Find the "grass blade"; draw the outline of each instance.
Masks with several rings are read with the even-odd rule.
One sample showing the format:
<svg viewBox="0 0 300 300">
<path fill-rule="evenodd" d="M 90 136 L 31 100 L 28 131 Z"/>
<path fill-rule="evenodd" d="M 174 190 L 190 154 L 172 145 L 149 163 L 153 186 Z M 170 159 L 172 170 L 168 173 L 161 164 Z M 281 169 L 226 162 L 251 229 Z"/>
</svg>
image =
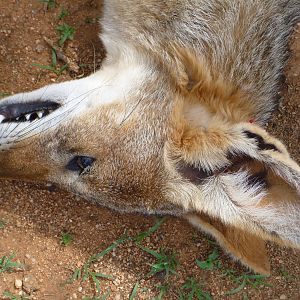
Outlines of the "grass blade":
<svg viewBox="0 0 300 300">
<path fill-rule="evenodd" d="M 138 291 L 139 285 L 138 281 L 133 288 L 132 292 L 130 296 L 129 300 L 133 300 L 135 297 Z"/>
</svg>

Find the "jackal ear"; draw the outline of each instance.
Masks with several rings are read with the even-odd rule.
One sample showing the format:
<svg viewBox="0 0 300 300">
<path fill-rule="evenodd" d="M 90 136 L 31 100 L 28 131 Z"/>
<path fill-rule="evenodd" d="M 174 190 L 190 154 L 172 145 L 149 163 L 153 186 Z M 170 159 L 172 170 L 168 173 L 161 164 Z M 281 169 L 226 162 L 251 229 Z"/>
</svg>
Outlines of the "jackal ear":
<svg viewBox="0 0 300 300">
<path fill-rule="evenodd" d="M 187 214 L 185 217 L 192 225 L 214 237 L 223 249 L 235 259 L 241 262 L 241 263 L 255 272 L 267 275 L 270 275 L 270 266 L 265 245 L 265 241 L 261 238 L 253 234 L 230 225 L 226 225 L 216 218 L 210 217 L 203 213 Z"/>
<path fill-rule="evenodd" d="M 192 203 L 193 209 L 217 218 L 226 225 L 230 225 L 252 233 L 259 237 L 287 245 L 300 246 L 300 167 L 290 157 L 285 147 L 279 141 L 272 137 L 264 130 L 258 126 L 242 123 L 235 126 L 192 131 L 183 135 L 179 145 L 180 149 L 177 153 L 176 167 L 179 175 L 196 188 L 198 199 L 193 199 Z"/>
</svg>

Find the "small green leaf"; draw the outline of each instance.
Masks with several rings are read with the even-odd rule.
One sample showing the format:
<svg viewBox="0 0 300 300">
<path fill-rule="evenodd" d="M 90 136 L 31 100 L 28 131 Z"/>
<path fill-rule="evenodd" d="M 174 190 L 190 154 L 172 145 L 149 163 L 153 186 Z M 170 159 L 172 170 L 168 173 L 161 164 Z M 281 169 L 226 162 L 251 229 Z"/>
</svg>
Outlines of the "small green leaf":
<svg viewBox="0 0 300 300">
<path fill-rule="evenodd" d="M 242 290 L 243 290 L 246 285 L 246 280 L 244 279 L 242 283 L 238 287 L 233 289 L 228 292 L 224 293 L 227 295 L 232 295 L 238 293 Z"/>
<path fill-rule="evenodd" d="M 101 299 L 101 300 L 105 300 L 108 299 L 109 295 L 110 297 L 110 291 L 107 291 L 103 296 Z"/>
<path fill-rule="evenodd" d="M 58 17 L 59 20 L 62 20 L 69 15 L 69 12 L 65 9 L 63 7 Z"/>
<path fill-rule="evenodd" d="M 129 300 L 133 300 L 135 297 L 138 291 L 139 285 L 138 281 L 133 288 L 132 292 L 130 296 Z"/>
<path fill-rule="evenodd" d="M 59 45 L 62 46 L 68 40 L 72 40 L 74 38 L 75 28 L 72 28 L 74 27 L 67 25 L 69 24 L 64 23 L 64 24 L 57 26 L 57 32 L 58 30 L 60 34 Z"/>
<path fill-rule="evenodd" d="M 55 67 L 56 67 L 57 63 L 57 57 L 56 52 L 54 48 L 51 49 L 52 53 L 52 66 Z"/>
<path fill-rule="evenodd" d="M 39 67 L 39 68 L 48 70 L 52 71 L 56 70 L 53 68 L 53 66 L 44 65 L 38 64 L 33 63 L 32 66 Z"/>
<path fill-rule="evenodd" d="M 63 233 L 61 237 L 61 244 L 66 247 L 66 246 L 70 245 L 73 241 L 73 236 L 69 233 Z"/>
<path fill-rule="evenodd" d="M 163 223 L 166 219 L 167 218 L 159 218 L 156 223 L 148 230 L 144 232 L 139 233 L 135 238 L 134 238 L 137 243 L 141 243 L 145 238 L 150 236 L 151 235 L 156 231 L 159 229 L 159 228 Z"/>
</svg>

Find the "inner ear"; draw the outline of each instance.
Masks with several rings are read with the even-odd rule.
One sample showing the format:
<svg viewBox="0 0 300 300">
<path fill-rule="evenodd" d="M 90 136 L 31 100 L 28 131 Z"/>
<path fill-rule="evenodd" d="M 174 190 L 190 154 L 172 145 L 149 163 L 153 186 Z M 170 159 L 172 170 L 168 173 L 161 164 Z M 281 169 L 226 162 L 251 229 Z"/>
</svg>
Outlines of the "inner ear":
<svg viewBox="0 0 300 300">
<path fill-rule="evenodd" d="M 202 169 L 189 164 L 184 162 L 185 161 L 180 161 L 177 166 L 177 170 L 178 172 L 182 177 L 195 184 L 198 185 L 202 184 L 206 179 L 213 175 L 213 172 L 206 171 L 205 169 Z"/>
<path fill-rule="evenodd" d="M 233 155 L 231 154 L 227 156 L 229 163 L 223 167 L 212 171 L 208 171 L 208 170 L 199 166 L 194 166 L 188 163 L 186 163 L 182 160 L 178 162 L 177 167 L 177 172 L 184 178 L 190 182 L 196 185 L 200 185 L 205 183 L 205 181 L 211 177 L 220 175 L 228 173 L 232 173 L 237 172 L 241 170 L 246 170 L 249 174 L 248 179 L 247 177 L 249 187 L 254 186 L 259 186 L 262 188 L 268 187 L 268 182 L 267 178 L 268 172 L 264 165 L 260 162 L 254 160 L 248 156 L 242 155 Z"/>
</svg>

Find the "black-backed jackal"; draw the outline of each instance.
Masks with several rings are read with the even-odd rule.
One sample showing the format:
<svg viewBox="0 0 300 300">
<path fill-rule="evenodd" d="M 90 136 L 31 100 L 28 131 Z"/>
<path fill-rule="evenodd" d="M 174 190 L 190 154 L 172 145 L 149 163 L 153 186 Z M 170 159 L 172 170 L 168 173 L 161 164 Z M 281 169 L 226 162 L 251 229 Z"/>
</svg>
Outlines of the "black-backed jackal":
<svg viewBox="0 0 300 300">
<path fill-rule="evenodd" d="M 287 58 L 288 39 L 295 23 L 300 18 L 300 0 L 292 0 L 107 0 L 104 4 L 102 39 L 107 51 L 107 56 L 100 70 L 87 78 L 47 86 L 29 93 L 16 94 L 0 102 L 0 176 L 52 182 L 105 206 L 124 212 L 171 214 L 185 217 L 194 225 L 214 236 L 225 249 L 244 264 L 257 272 L 270 273 L 264 240 L 272 240 L 284 245 L 300 247 L 300 168 L 290 157 L 284 145 L 262 129 L 276 104 L 284 64 Z"/>
</svg>

